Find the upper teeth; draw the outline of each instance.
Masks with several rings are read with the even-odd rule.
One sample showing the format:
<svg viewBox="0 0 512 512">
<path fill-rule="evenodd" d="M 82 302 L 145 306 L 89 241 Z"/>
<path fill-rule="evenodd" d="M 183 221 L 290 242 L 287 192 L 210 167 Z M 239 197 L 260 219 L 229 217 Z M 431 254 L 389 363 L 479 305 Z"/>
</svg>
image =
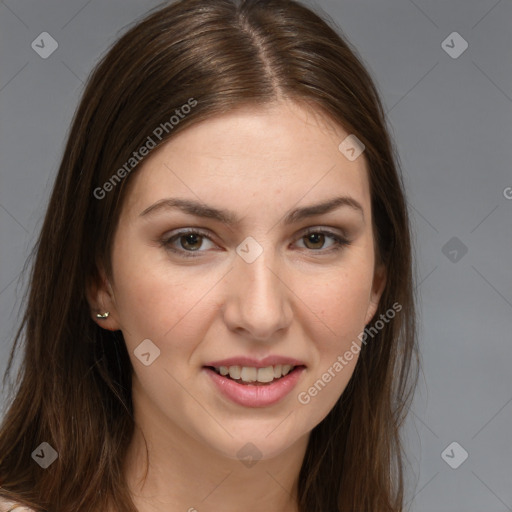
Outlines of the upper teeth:
<svg viewBox="0 0 512 512">
<path fill-rule="evenodd" d="M 262 368 L 235 366 L 226 367 L 226 366 L 215 367 L 215 370 L 220 374 L 225 376 L 229 374 L 230 377 L 235 380 L 240 379 L 245 382 L 256 382 L 266 383 L 286 375 L 295 367 L 288 365 L 280 365 L 270 366 Z"/>
</svg>

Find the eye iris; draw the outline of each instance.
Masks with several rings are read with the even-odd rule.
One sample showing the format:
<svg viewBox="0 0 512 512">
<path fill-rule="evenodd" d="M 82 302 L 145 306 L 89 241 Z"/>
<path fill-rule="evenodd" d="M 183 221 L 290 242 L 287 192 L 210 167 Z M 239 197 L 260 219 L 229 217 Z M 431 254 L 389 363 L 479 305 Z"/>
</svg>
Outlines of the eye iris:
<svg viewBox="0 0 512 512">
<path fill-rule="evenodd" d="M 181 246 L 185 249 L 197 250 L 201 245 L 201 240 L 197 241 L 197 239 L 201 239 L 203 237 L 202 236 L 198 234 L 190 233 L 191 234 L 184 235 L 180 237 L 182 241 Z M 199 247 L 194 248 L 186 245 L 190 243 L 192 245 L 199 244 Z M 183 239 L 185 239 L 185 244 L 183 243 Z"/>
<path fill-rule="evenodd" d="M 179 237 L 181 247 L 186 250 L 191 251 L 197 251 L 202 244 L 203 235 L 196 233 L 187 233 L 189 234 L 184 234 Z M 321 249 L 325 242 L 325 234 L 320 232 L 306 234 L 303 238 L 305 241 L 307 247 L 311 249 Z M 310 246 L 312 243 L 312 247 Z"/>
<path fill-rule="evenodd" d="M 320 243 L 320 247 L 311 247 L 314 248 L 320 248 L 323 246 L 325 239 L 325 235 L 321 233 L 312 233 L 305 236 L 306 243 L 306 247 L 308 242 L 313 242 L 311 243 L 316 244 Z"/>
</svg>

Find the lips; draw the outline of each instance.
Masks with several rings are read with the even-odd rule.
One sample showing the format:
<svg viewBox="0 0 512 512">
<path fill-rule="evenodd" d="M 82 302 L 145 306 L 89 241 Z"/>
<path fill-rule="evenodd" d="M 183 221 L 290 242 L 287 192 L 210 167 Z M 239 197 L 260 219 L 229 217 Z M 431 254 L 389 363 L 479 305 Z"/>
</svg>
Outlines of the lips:
<svg viewBox="0 0 512 512">
<path fill-rule="evenodd" d="M 276 404 L 285 398 L 297 385 L 302 373 L 307 369 L 303 366 L 297 366 L 288 374 L 272 381 L 268 383 L 250 382 L 251 383 L 237 381 L 217 373 L 210 367 L 205 367 L 203 370 L 205 374 L 210 380 L 221 395 L 238 405 L 246 407 L 267 407 Z"/>
<path fill-rule="evenodd" d="M 222 360 L 212 361 L 204 368 L 212 370 L 218 374 L 241 383 L 269 383 L 285 376 L 296 368 L 305 368 L 301 361 L 284 356 L 273 355 L 262 359 L 257 359 L 244 356 L 234 357 Z"/>
<path fill-rule="evenodd" d="M 240 383 L 252 383 L 256 384 L 261 383 L 268 383 L 287 375 L 296 368 L 289 365 L 276 365 L 262 368 L 235 366 L 206 367 L 213 370 L 218 374 L 236 381 Z"/>
<path fill-rule="evenodd" d="M 290 393 L 297 384 L 302 374 L 306 369 L 306 365 L 300 360 L 286 356 L 273 355 L 260 359 L 244 356 L 236 356 L 226 359 L 211 361 L 202 369 L 220 393 L 232 402 L 245 407 L 266 407 L 277 403 Z"/>
<path fill-rule="evenodd" d="M 283 365 L 290 365 L 291 367 L 300 366 L 306 366 L 302 361 L 292 358 L 284 356 L 272 355 L 262 359 L 258 359 L 246 356 L 236 356 L 221 360 L 211 361 L 204 365 L 206 367 L 216 367 L 218 368 L 222 366 L 227 367 L 233 366 L 263 368 L 270 366 Z"/>
</svg>

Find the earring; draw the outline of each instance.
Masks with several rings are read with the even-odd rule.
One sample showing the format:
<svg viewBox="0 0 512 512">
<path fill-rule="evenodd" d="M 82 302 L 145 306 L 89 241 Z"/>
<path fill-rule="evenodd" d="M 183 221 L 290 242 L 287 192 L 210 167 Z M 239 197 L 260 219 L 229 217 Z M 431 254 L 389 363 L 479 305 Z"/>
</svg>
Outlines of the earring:
<svg viewBox="0 0 512 512">
<path fill-rule="evenodd" d="M 100 319 L 105 319 L 109 317 L 109 312 L 104 312 L 106 313 L 98 313 L 97 312 L 96 317 Z"/>
</svg>

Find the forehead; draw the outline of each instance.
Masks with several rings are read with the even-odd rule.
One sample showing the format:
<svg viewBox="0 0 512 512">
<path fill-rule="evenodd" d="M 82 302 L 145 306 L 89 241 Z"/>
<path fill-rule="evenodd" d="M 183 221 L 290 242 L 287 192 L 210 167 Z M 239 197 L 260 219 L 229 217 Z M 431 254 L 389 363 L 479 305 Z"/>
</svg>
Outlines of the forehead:
<svg viewBox="0 0 512 512">
<path fill-rule="evenodd" d="M 364 153 L 354 161 L 347 159 L 337 146 L 349 135 L 344 128 L 330 121 L 318 112 L 295 103 L 288 102 L 264 107 L 247 107 L 200 122 L 187 128 L 148 155 L 134 173 L 124 203 L 127 210 L 139 212 L 153 202 L 168 196 L 189 197 L 222 207 L 232 205 L 235 210 L 253 203 L 260 208 L 267 202 L 278 208 L 280 203 L 307 203 L 341 194 L 351 195 L 369 210 L 370 199 L 367 168 Z"/>
</svg>

